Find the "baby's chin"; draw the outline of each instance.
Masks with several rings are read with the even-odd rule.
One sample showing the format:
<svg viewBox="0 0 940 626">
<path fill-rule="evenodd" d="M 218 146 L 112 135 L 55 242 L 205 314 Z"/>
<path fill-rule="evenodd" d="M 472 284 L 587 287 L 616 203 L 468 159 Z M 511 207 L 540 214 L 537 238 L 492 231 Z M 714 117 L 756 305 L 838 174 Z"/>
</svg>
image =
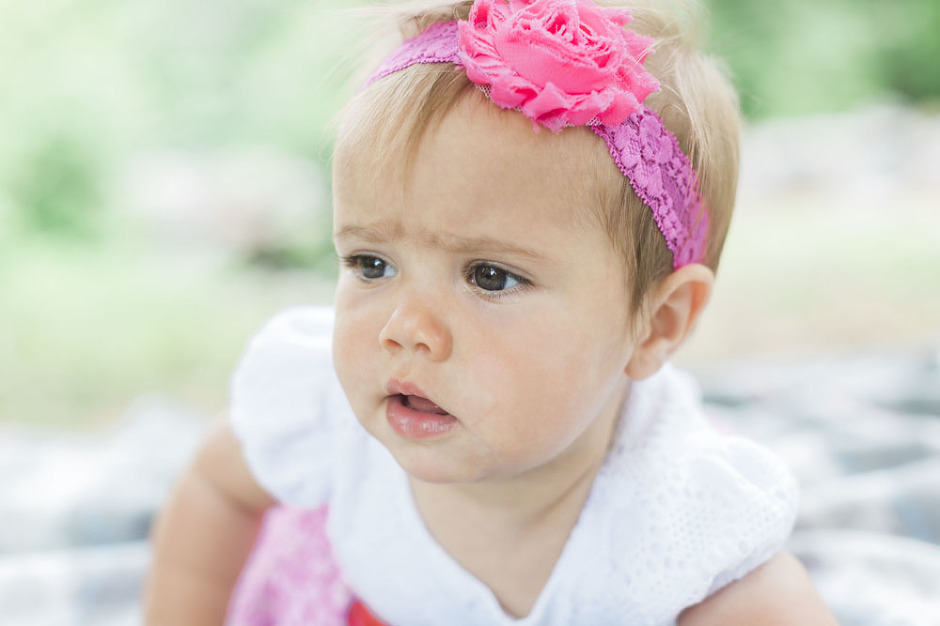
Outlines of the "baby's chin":
<svg viewBox="0 0 940 626">
<path fill-rule="evenodd" d="M 434 451 L 409 449 L 402 450 L 393 445 L 387 447 L 398 464 L 411 480 L 437 485 L 472 485 L 496 487 L 504 487 L 519 479 L 527 479 L 532 476 L 538 475 L 541 465 L 532 466 L 523 462 L 514 462 L 507 459 L 496 459 L 491 455 L 466 455 L 451 451 L 443 450 Z"/>
<path fill-rule="evenodd" d="M 436 446 L 406 441 L 382 441 L 405 473 L 413 480 L 437 485 L 464 484 L 482 482 L 489 480 L 484 462 L 474 457 L 469 458 L 443 446 Z"/>
</svg>

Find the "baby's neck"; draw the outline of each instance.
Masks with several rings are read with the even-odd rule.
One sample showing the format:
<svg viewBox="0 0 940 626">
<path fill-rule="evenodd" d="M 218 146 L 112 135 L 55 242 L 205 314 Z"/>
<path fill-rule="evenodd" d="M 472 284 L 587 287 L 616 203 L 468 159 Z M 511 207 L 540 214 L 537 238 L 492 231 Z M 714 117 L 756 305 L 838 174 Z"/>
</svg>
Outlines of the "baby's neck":
<svg viewBox="0 0 940 626">
<path fill-rule="evenodd" d="M 431 535 L 463 567 L 491 589 L 507 613 L 519 618 L 528 614 L 549 578 L 588 497 L 595 478 L 606 456 L 619 417 L 622 395 L 610 413 L 570 454 L 539 470 L 509 480 L 459 484 L 434 484 L 411 479 L 411 487 L 416 505 Z"/>
<path fill-rule="evenodd" d="M 481 485 L 440 485 L 411 481 L 417 507 L 431 535 L 462 567 L 489 588 L 507 614 L 519 618 L 529 614 L 550 577 L 587 498 L 599 464 L 548 490 L 543 484 L 530 486 L 508 484 L 486 489 Z"/>
<path fill-rule="evenodd" d="M 565 475 L 552 482 L 540 482 L 525 480 L 462 484 L 432 484 L 411 479 L 411 488 L 418 509 L 425 522 L 432 531 L 437 527 L 446 525 L 436 523 L 447 520 L 447 526 L 454 527 L 449 518 L 458 518 L 477 528 L 489 528 L 503 532 L 510 531 L 525 532 L 542 525 L 560 512 L 569 510 L 580 511 L 600 466 L 599 462 L 583 468 L 580 472 Z"/>
</svg>

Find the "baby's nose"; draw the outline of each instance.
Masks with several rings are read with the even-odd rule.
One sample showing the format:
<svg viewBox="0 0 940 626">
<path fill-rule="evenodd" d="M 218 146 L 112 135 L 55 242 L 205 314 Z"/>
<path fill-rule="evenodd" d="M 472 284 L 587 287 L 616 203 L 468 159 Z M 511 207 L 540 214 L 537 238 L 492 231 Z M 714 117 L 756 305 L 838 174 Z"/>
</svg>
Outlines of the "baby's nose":
<svg viewBox="0 0 940 626">
<path fill-rule="evenodd" d="M 383 348 L 390 351 L 406 350 L 425 353 L 432 361 L 442 361 L 450 356 L 453 346 L 452 335 L 434 302 L 427 299 L 412 296 L 402 299 L 395 308 L 379 335 L 379 341 Z"/>
</svg>

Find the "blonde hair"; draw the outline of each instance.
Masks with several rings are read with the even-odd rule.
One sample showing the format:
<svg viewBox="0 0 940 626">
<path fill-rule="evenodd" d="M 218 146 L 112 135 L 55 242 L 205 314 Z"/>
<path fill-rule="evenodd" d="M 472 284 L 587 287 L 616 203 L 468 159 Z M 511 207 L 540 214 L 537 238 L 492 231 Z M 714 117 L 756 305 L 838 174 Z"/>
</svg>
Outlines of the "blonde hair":
<svg viewBox="0 0 940 626">
<path fill-rule="evenodd" d="M 709 227 L 705 264 L 716 272 L 734 205 L 739 161 L 739 118 L 737 97 L 721 64 L 698 48 L 696 27 L 702 15 L 696 6 L 687 2 L 674 2 L 671 8 L 660 2 L 598 2 L 604 5 L 630 8 L 634 17 L 628 27 L 655 40 L 654 50 L 644 65 L 659 81 L 662 88 L 648 97 L 644 104 L 657 111 L 691 160 L 708 210 Z M 423 64 L 411 66 L 367 87 L 349 104 L 337 140 L 355 145 L 367 135 L 380 154 L 374 155 L 379 163 L 390 163 L 395 156 L 404 157 L 405 168 L 410 168 L 424 133 L 445 117 L 461 99 L 478 90 L 463 72 L 456 72 L 451 64 Z M 647 294 L 674 269 L 672 255 L 649 209 L 636 195 L 625 176 L 614 165 L 602 140 L 597 138 L 597 147 L 612 166 L 601 168 L 596 180 L 600 185 L 596 217 L 608 233 L 613 248 L 623 262 L 632 281 L 629 308 L 632 315 L 641 314 Z M 396 41 L 412 36 L 436 22 L 467 18 L 472 1 L 454 2 L 416 2 L 377 12 L 385 21 L 397 25 Z"/>
</svg>

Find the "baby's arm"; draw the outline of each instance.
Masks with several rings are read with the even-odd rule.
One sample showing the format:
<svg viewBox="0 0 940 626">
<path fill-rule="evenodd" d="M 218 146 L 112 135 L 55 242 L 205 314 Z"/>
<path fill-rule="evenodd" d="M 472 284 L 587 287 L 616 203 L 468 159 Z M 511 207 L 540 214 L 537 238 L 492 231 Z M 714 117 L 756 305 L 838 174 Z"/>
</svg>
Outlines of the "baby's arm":
<svg viewBox="0 0 940 626">
<path fill-rule="evenodd" d="M 146 624 L 150 626 L 223 625 L 231 593 L 254 543 L 264 511 L 274 504 L 274 500 L 255 481 L 243 458 L 240 444 L 226 421 L 215 426 L 193 462 L 174 489 L 169 501 L 156 523 L 152 537 L 154 558 L 146 590 Z"/>
<path fill-rule="evenodd" d="M 804 568 L 794 556 L 788 553 L 780 553 L 765 564 L 741 579 L 729 585 L 703 602 L 688 609 L 681 614 L 678 621 L 678 626 L 725 626 L 734 625 L 763 626 L 837 626 L 837 622 L 815 590 Z"/>
</svg>

